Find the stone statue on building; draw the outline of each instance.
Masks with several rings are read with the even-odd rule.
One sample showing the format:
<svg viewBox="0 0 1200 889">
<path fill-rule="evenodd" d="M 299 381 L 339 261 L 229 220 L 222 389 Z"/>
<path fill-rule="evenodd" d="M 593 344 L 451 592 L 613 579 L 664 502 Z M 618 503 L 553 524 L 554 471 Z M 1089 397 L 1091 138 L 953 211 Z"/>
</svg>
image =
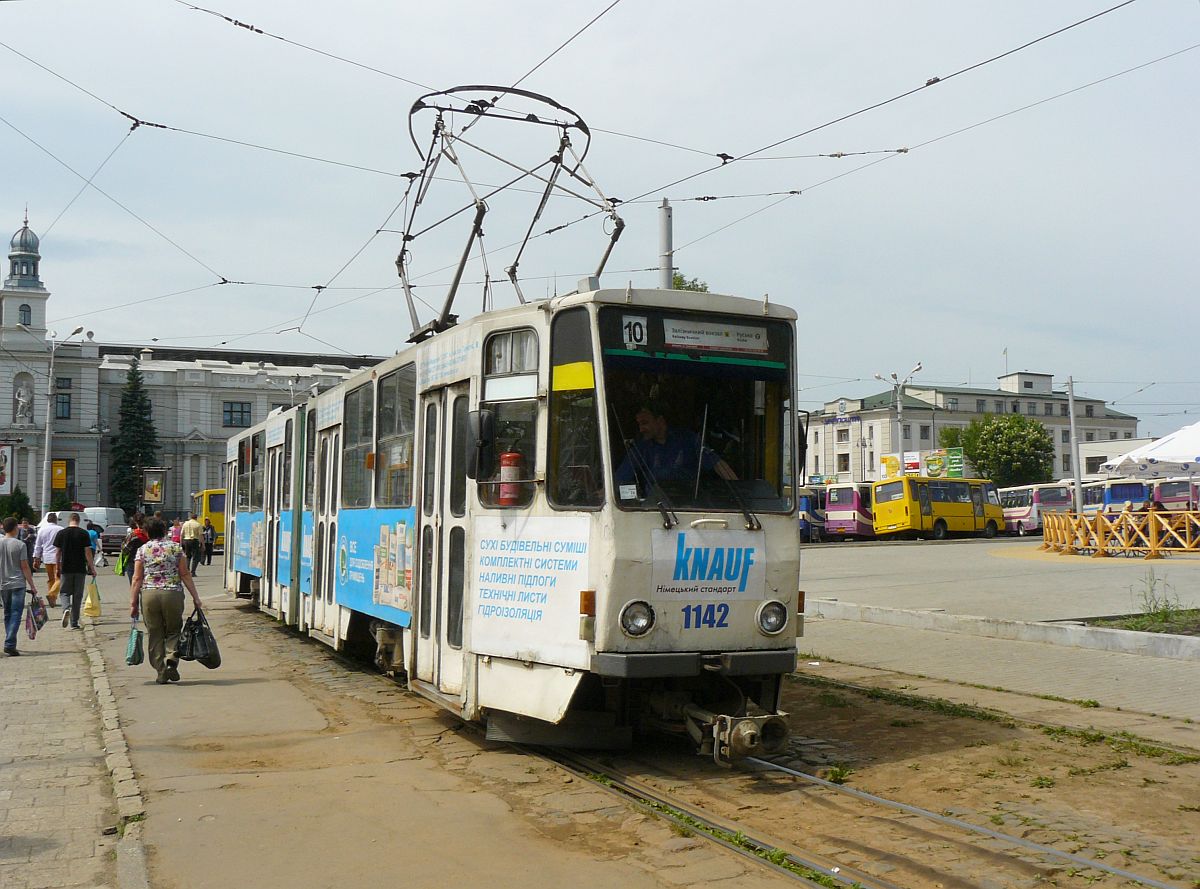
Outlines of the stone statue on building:
<svg viewBox="0 0 1200 889">
<path fill-rule="evenodd" d="M 33 392 L 27 384 L 22 384 L 16 388 L 14 396 L 14 424 L 33 424 Z"/>
</svg>

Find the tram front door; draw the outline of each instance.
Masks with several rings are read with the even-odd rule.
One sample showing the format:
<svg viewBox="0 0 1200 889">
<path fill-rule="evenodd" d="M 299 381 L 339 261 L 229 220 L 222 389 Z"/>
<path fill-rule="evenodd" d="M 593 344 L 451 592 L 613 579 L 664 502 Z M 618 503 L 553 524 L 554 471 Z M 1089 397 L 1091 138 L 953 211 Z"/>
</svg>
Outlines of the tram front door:
<svg viewBox="0 0 1200 889">
<path fill-rule="evenodd" d="M 463 634 L 464 620 L 463 607 L 466 571 L 467 541 L 465 441 L 467 436 L 468 388 L 466 383 L 429 391 L 422 396 L 421 497 L 418 507 L 418 560 L 419 568 L 415 640 L 417 678 L 434 686 L 441 694 L 461 695 L 464 672 Z"/>
</svg>

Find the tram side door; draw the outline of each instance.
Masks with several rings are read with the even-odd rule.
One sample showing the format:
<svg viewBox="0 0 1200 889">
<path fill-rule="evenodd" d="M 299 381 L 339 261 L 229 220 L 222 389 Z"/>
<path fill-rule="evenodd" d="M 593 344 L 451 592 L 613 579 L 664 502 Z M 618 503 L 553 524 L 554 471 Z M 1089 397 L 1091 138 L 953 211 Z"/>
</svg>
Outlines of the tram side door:
<svg viewBox="0 0 1200 889">
<path fill-rule="evenodd" d="M 281 453 L 280 449 L 273 449 L 267 462 L 267 476 L 265 510 L 265 533 L 264 575 L 262 581 L 260 600 L 262 607 L 273 609 L 277 608 L 278 589 L 276 566 L 279 502 L 279 477 Z"/>
<path fill-rule="evenodd" d="M 310 628 L 328 636 L 334 636 L 336 631 L 336 609 L 333 603 L 336 566 L 337 528 L 336 515 L 338 442 L 337 427 L 319 433 L 316 458 L 317 466 L 315 501 L 312 586 Z"/>
<path fill-rule="evenodd" d="M 461 695 L 464 671 L 463 635 L 465 582 L 467 567 L 467 539 L 465 442 L 467 433 L 468 387 L 464 384 L 427 392 L 422 398 L 421 497 L 419 507 L 417 631 L 414 635 L 417 649 L 417 679 L 433 684 L 442 694 Z"/>
</svg>

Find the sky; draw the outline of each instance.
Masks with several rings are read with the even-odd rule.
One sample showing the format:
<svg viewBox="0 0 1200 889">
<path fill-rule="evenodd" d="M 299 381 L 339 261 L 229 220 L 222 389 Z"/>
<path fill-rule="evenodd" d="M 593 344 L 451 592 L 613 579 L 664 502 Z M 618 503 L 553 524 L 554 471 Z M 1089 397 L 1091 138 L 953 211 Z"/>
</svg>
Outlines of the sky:
<svg viewBox="0 0 1200 889">
<path fill-rule="evenodd" d="M 604 287 L 657 287 L 660 201 L 673 204 L 675 266 L 718 292 L 769 300 L 797 310 L 800 407 L 883 391 L 872 376 L 924 365 L 916 383 L 992 387 L 1005 370 L 1044 372 L 1141 419 L 1139 432 L 1159 436 L 1200 418 L 1200 373 L 1193 344 L 1200 321 L 1195 215 L 1200 203 L 1200 2 L 1184 0 L 1121 0 L 846 2 L 473 2 L 408 3 L 215 0 L 201 9 L 173 0 L 0 0 L 0 225 L 15 233 L 28 206 L 30 227 L 42 238 L 42 280 L 52 293 L 49 327 L 87 326 L 100 342 L 157 342 L 202 347 L 387 355 L 403 347 L 412 327 L 395 266 L 405 222 L 405 174 L 424 166 L 410 133 L 410 110 L 420 95 L 461 85 L 515 85 L 570 108 L 591 132 L 569 131 L 585 168 L 626 224 L 601 280 Z M 569 291 L 598 265 L 613 223 L 578 199 L 551 198 L 520 261 L 521 288 L 529 299 Z M 461 170 L 483 189 L 520 175 L 479 148 L 528 168 L 544 162 L 558 147 L 554 128 L 487 119 L 461 137 Z M 540 183 L 527 180 L 489 200 L 483 231 L 493 306 L 517 303 L 504 274 L 540 200 Z M 440 308 L 470 220 L 467 212 L 413 239 L 409 263 L 423 324 Z M 415 232 L 470 203 L 458 170 L 443 161 L 416 216 Z M 462 316 L 480 311 L 485 270 L 475 250 L 454 308 Z M 411 124 L 423 151 L 430 140 L 433 112 L 418 111 Z M 523 113 L 535 103 L 509 96 L 502 107 Z"/>
</svg>

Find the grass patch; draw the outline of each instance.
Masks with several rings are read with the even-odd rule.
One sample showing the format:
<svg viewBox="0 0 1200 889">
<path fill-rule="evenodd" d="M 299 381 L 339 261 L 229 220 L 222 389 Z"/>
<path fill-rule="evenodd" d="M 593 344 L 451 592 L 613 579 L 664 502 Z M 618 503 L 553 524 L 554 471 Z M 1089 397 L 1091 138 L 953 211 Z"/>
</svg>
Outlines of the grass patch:
<svg viewBox="0 0 1200 889">
<path fill-rule="evenodd" d="M 1158 577 L 1151 567 L 1144 578 L 1140 589 L 1130 588 L 1134 609 L 1141 613 L 1118 618 L 1089 621 L 1089 625 L 1093 626 L 1153 633 L 1165 633 L 1181 635 L 1200 635 L 1200 609 L 1183 609 L 1181 601 L 1173 586 L 1163 577 Z"/>
<path fill-rule="evenodd" d="M 1073 767 L 1068 770 L 1068 775 L 1073 776 L 1086 776 L 1093 775 L 1100 772 L 1129 768 L 1129 764 L 1128 759 L 1122 758 L 1109 762 L 1086 768 L 1078 767 Z"/>
<path fill-rule="evenodd" d="M 822 706 L 836 708 L 841 708 L 849 706 L 849 701 L 845 696 L 829 691 L 824 691 L 818 695 L 817 700 Z"/>
<path fill-rule="evenodd" d="M 866 698 L 958 718 L 969 718 L 992 722 L 1008 722 L 1007 718 L 997 712 L 936 698 L 922 697 L 886 689 L 852 686 L 832 680 L 800 674 L 791 674 L 792 681 L 809 686 L 824 688 L 836 687 L 851 691 Z M 826 703 L 823 694 L 817 698 L 822 703 Z M 843 706 L 835 704 L 825 704 L 829 706 Z"/>
<path fill-rule="evenodd" d="M 1128 753 L 1149 758 L 1161 759 L 1166 765 L 1180 765 L 1200 762 L 1200 755 L 1182 753 L 1145 740 L 1127 732 L 1116 732 L 1109 734 L 1094 730 L 1086 730 L 1057 726 L 1042 728 L 1044 734 L 1057 740 L 1070 738 L 1087 745 L 1105 743 L 1116 753 Z"/>
<path fill-rule="evenodd" d="M 853 769 L 842 764 L 837 764 L 828 769 L 825 775 L 825 779 L 831 783 L 839 785 L 845 784 L 852 773 Z"/>
</svg>

